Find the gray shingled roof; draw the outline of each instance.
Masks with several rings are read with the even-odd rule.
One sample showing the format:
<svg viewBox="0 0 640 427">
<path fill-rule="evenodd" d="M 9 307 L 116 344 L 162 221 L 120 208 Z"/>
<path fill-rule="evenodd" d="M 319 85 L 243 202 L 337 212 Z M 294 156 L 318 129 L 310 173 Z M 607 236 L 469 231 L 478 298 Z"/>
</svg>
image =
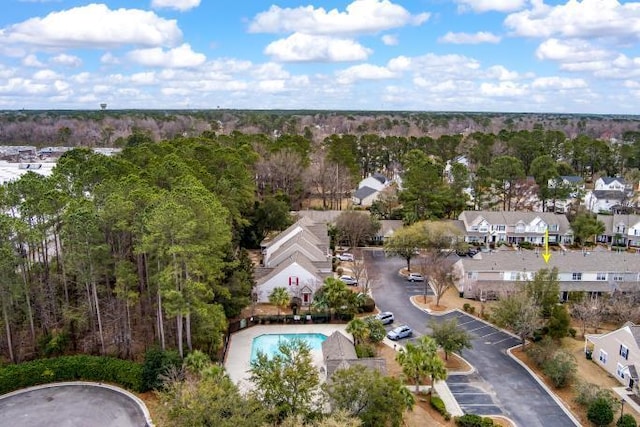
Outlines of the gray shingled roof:
<svg viewBox="0 0 640 427">
<path fill-rule="evenodd" d="M 640 223 L 640 215 L 630 214 L 623 214 L 605 215 L 599 214 L 596 218 L 600 221 L 605 225 L 605 230 L 603 234 L 610 235 L 616 234 L 615 229 L 618 224 L 624 224 L 628 231 L 628 228 Z"/>
<path fill-rule="evenodd" d="M 372 369 L 376 369 L 383 374 L 386 374 L 386 361 L 382 358 L 358 358 L 356 353 L 354 344 L 345 336 L 340 331 L 336 331 L 322 343 L 322 349 L 323 357 L 326 369 L 327 378 L 330 378 L 337 369 L 346 369 L 354 365 L 362 365 Z"/>
<path fill-rule="evenodd" d="M 508 227 L 515 227 L 516 224 L 521 221 L 527 225 L 538 218 L 550 225 L 554 224 L 558 224 L 558 234 L 563 235 L 568 234 L 570 230 L 570 224 L 565 214 L 558 214 L 551 212 L 532 212 L 510 211 L 464 211 L 460 214 L 459 218 L 464 224 L 468 231 L 472 224 L 479 222 L 479 218 L 483 218 L 492 225 L 504 225 Z M 513 232 L 508 229 L 507 232 Z"/>
<path fill-rule="evenodd" d="M 639 349 L 640 347 L 640 325 L 629 325 L 629 328 L 634 339 L 638 345 Z"/>
<path fill-rule="evenodd" d="M 604 184 L 608 185 L 616 181 L 620 182 L 622 185 L 626 185 L 626 183 L 624 179 L 620 177 L 601 177 L 601 178 L 604 183 Z"/>
<path fill-rule="evenodd" d="M 592 192 L 593 197 L 599 200 L 615 200 L 620 201 L 628 197 L 624 191 L 610 190 L 596 190 Z"/>
<path fill-rule="evenodd" d="M 525 271 L 537 271 L 543 268 L 557 267 L 559 272 L 640 272 L 640 254 L 620 253 L 609 251 L 596 251 L 585 255 L 580 251 L 554 251 L 547 265 L 541 255 L 541 251 L 527 250 L 516 251 L 506 250 L 487 253 L 481 253 L 472 258 L 462 258 L 459 262 L 463 264 L 465 271 Z"/>
<path fill-rule="evenodd" d="M 379 173 L 375 173 L 371 176 L 374 178 L 380 182 L 380 183 L 385 184 L 388 180 L 389 179 L 385 176 Z"/>
<path fill-rule="evenodd" d="M 337 217 L 345 211 L 339 210 L 326 210 L 322 211 L 318 210 L 303 210 L 292 213 L 299 218 L 304 217 L 310 218 L 314 223 L 319 224 L 331 224 L 335 223 Z"/>
<path fill-rule="evenodd" d="M 378 190 L 372 188 L 367 186 L 364 186 L 360 188 L 355 192 L 354 197 L 360 200 L 361 201 L 367 197 L 378 192 Z"/>
<path fill-rule="evenodd" d="M 353 359 L 357 358 L 354 343 L 338 331 L 335 332 L 322 342 L 322 348 L 323 358 L 325 361 L 332 360 L 336 360 Z"/>
<path fill-rule="evenodd" d="M 573 175 L 575 176 L 568 175 L 570 176 L 560 176 L 561 179 L 575 184 L 581 183 L 584 181 L 582 177 Z"/>
</svg>

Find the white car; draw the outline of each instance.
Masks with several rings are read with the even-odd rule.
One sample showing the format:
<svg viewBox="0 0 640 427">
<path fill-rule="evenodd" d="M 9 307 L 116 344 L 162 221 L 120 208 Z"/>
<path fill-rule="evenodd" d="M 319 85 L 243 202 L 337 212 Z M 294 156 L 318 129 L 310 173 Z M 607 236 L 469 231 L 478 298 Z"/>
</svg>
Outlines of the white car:
<svg viewBox="0 0 640 427">
<path fill-rule="evenodd" d="M 383 325 L 385 325 L 390 324 L 394 322 L 394 316 L 392 312 L 383 312 L 378 314 L 374 317 L 378 320 L 380 320 Z"/>
<path fill-rule="evenodd" d="M 353 254 L 344 252 L 346 253 L 337 254 L 336 258 L 341 261 L 346 261 L 353 262 L 354 260 L 355 259 Z"/>
<path fill-rule="evenodd" d="M 408 275 L 407 280 L 411 282 L 422 282 L 425 280 L 423 275 L 419 273 L 413 273 L 413 272 Z"/>
<path fill-rule="evenodd" d="M 346 275 L 344 275 L 339 278 L 339 279 L 347 285 L 350 286 L 357 286 L 358 284 L 357 280 L 354 277 Z"/>
<path fill-rule="evenodd" d="M 413 331 L 412 330 L 409 326 L 405 325 L 402 325 L 395 328 L 387 333 L 387 338 L 391 339 L 392 340 L 398 340 L 404 338 L 409 337 L 413 335 Z"/>
</svg>

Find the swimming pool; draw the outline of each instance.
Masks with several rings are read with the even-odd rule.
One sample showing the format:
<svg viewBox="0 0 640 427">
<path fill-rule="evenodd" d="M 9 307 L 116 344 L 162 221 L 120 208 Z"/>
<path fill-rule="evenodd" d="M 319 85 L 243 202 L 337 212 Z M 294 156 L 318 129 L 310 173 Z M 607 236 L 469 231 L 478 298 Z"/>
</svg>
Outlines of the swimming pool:
<svg viewBox="0 0 640 427">
<path fill-rule="evenodd" d="M 326 335 L 319 333 L 293 333 L 289 334 L 265 334 L 255 337 L 252 342 L 251 357 L 252 363 L 257 357 L 258 351 L 265 353 L 270 358 L 280 353 L 278 349 L 280 342 L 284 340 L 289 341 L 298 338 L 306 342 L 309 346 L 312 352 L 314 351 L 321 350 L 322 343 L 327 339 Z"/>
</svg>

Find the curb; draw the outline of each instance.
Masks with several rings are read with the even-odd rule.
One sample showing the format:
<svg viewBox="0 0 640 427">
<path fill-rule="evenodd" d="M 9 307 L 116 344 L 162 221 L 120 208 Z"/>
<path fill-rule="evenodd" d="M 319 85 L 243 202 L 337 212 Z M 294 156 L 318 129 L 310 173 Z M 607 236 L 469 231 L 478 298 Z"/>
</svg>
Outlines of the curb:
<svg viewBox="0 0 640 427">
<path fill-rule="evenodd" d="M 512 354 L 512 350 L 520 346 L 519 345 L 510 348 L 506 351 L 508 355 L 528 372 L 536 381 L 552 398 L 559 406 L 571 420 L 575 426 L 581 427 L 581 424 L 571 412 L 552 390 L 523 362 L 518 358 Z"/>
<path fill-rule="evenodd" d="M 145 419 L 146 423 L 144 427 L 155 427 L 152 421 L 149 410 L 144 402 L 139 398 L 130 392 L 122 388 L 107 384 L 81 381 L 77 381 L 73 382 L 58 382 L 34 386 L 14 391 L 0 396 L 0 400 L 25 393 L 41 389 L 58 387 L 79 386 L 90 386 L 94 387 L 105 388 L 124 395 L 133 401 L 141 411 Z"/>
</svg>

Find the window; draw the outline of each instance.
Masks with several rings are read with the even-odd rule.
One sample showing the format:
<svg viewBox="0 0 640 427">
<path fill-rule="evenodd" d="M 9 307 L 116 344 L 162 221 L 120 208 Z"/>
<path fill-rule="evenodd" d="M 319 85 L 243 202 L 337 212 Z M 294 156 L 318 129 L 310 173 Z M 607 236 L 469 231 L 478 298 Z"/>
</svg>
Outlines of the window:
<svg viewBox="0 0 640 427">
<path fill-rule="evenodd" d="M 519 280 L 518 273 L 519 272 L 510 272 L 510 276 L 509 280 L 514 281 L 515 281 Z"/>
<path fill-rule="evenodd" d="M 471 226 L 471 231 L 478 231 L 478 227 L 476 224 L 475 226 Z"/>
<path fill-rule="evenodd" d="M 299 284 L 299 278 L 295 276 L 290 276 L 289 279 L 289 286 L 293 286 L 291 285 L 298 286 Z"/>
<path fill-rule="evenodd" d="M 573 274 L 572 272 L 572 280 L 575 281 L 581 281 L 582 279 L 582 273 L 578 272 L 574 272 Z"/>
<path fill-rule="evenodd" d="M 599 360 L 602 364 L 606 364 L 607 362 L 607 354 L 604 350 L 600 350 L 599 355 Z"/>
<path fill-rule="evenodd" d="M 620 356 L 626 360 L 628 360 L 629 350 L 625 345 L 620 345 L 619 354 Z"/>
<path fill-rule="evenodd" d="M 504 225 L 499 225 L 495 226 L 495 228 L 497 231 L 504 231 L 506 230 L 506 226 Z"/>
<path fill-rule="evenodd" d="M 549 231 L 558 231 L 559 229 L 559 225 L 557 224 L 551 224 L 549 227 Z"/>
<path fill-rule="evenodd" d="M 521 233 L 525 231 L 525 225 L 520 223 L 516 225 L 516 232 Z"/>
<path fill-rule="evenodd" d="M 624 276 L 623 273 L 613 273 L 613 281 L 616 282 L 621 282 L 624 280 Z"/>
<path fill-rule="evenodd" d="M 607 279 L 607 273 L 599 272 L 597 274 L 596 280 L 601 281 L 606 281 Z"/>
<path fill-rule="evenodd" d="M 470 279 L 477 279 L 477 272 L 476 272 L 471 271 L 467 272 L 467 278 Z"/>
<path fill-rule="evenodd" d="M 619 363 L 617 365 L 616 373 L 619 377 L 624 379 L 624 366 Z"/>
</svg>

